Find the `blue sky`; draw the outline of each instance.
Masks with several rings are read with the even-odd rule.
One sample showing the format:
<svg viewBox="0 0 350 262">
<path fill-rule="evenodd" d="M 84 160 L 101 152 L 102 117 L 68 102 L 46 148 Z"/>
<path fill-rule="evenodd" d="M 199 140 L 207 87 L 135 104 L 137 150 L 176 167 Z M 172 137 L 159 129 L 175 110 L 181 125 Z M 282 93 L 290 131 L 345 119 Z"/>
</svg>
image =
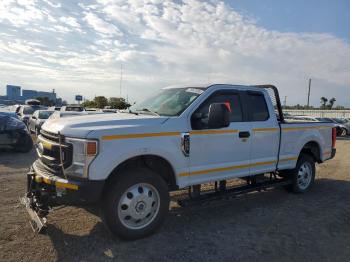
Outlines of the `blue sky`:
<svg viewBox="0 0 350 262">
<path fill-rule="evenodd" d="M 282 96 L 287 96 L 290 104 L 306 104 L 308 78 L 313 78 L 311 103 L 318 106 L 321 96 L 336 97 L 338 104 L 350 106 L 350 66 L 349 1 L 274 1 L 270 0 L 260 1 L 237 0 L 224 2 L 213 0 L 207 2 L 195 0 L 174 1 L 148 0 L 66 0 L 62 1 L 42 0 L 1 0 L 0 6 L 0 94 L 4 93 L 6 83 L 21 85 L 25 89 L 54 90 L 71 103 L 75 94 L 80 94 L 91 100 L 95 95 L 119 96 L 120 66 L 123 65 L 122 96 L 138 101 L 156 89 L 168 85 L 187 83 L 213 83 L 254 84 L 271 83 L 279 87 Z"/>
<path fill-rule="evenodd" d="M 258 25 L 270 30 L 276 30 L 282 32 L 304 32 L 325 33 L 329 33 L 341 38 L 350 41 L 350 17 L 349 13 L 350 9 L 350 0 L 292 0 L 265 0 L 261 1 L 257 0 L 231 0 L 226 2 L 240 12 L 244 12 L 248 15 L 256 19 Z"/>
</svg>

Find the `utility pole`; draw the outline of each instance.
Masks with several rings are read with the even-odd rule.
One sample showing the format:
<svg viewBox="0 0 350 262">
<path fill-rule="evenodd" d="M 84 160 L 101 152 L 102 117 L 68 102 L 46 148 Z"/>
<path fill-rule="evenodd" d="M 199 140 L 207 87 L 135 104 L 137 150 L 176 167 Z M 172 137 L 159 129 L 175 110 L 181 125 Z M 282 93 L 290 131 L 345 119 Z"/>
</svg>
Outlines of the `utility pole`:
<svg viewBox="0 0 350 262">
<path fill-rule="evenodd" d="M 311 88 L 311 78 L 309 79 L 308 94 L 307 103 L 307 107 L 309 107 L 310 98 Z"/>
<path fill-rule="evenodd" d="M 122 64 L 121 63 L 120 70 L 120 97 L 122 97 L 122 84 L 123 70 Z"/>
<path fill-rule="evenodd" d="M 284 107 L 286 107 L 287 103 L 287 96 L 285 96 L 284 99 Z"/>
</svg>

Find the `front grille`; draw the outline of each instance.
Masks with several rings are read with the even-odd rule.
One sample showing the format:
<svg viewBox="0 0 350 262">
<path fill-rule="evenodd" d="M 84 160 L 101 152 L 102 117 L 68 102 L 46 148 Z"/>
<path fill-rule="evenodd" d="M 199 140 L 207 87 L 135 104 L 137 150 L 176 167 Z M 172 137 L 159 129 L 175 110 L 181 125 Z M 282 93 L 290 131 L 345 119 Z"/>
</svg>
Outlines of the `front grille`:
<svg viewBox="0 0 350 262">
<path fill-rule="evenodd" d="M 60 141 L 60 137 L 59 137 L 60 135 L 50 132 L 46 131 L 42 129 L 41 128 L 40 133 L 45 139 L 56 142 L 57 143 L 59 143 Z M 61 142 L 62 144 L 64 141 L 64 136 L 61 135 Z"/>
<path fill-rule="evenodd" d="M 40 143 L 40 140 L 43 144 L 43 149 L 41 153 L 40 160 L 43 165 L 53 172 L 57 173 L 62 173 L 62 162 L 64 168 L 68 168 L 72 163 L 73 153 L 73 149 L 72 145 L 64 142 L 65 141 L 62 135 L 60 140 L 58 134 L 56 134 L 42 130 L 38 139 Z M 59 142 L 61 139 L 61 148 L 62 156 L 60 153 L 60 149 Z"/>
<path fill-rule="evenodd" d="M 43 174 L 47 176 L 51 176 L 52 175 L 60 177 L 64 177 L 64 176 L 63 172 L 61 168 L 51 168 L 44 164 L 40 158 L 33 163 L 33 167 L 35 171 L 41 174 Z"/>
</svg>

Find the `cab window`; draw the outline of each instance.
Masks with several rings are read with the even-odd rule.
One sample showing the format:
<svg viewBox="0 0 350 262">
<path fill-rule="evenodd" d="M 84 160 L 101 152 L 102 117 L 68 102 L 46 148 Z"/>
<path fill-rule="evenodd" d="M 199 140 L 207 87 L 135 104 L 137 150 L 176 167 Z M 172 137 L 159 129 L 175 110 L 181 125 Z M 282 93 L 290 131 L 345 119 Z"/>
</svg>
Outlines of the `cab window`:
<svg viewBox="0 0 350 262">
<path fill-rule="evenodd" d="M 249 115 L 249 120 L 252 121 L 265 121 L 269 119 L 269 113 L 265 98 L 263 94 L 259 92 L 249 92 L 247 96 L 248 101 Z"/>
<path fill-rule="evenodd" d="M 230 122 L 242 122 L 243 118 L 241 102 L 239 94 L 236 92 L 232 92 L 226 91 L 224 92 L 219 92 L 215 93 L 211 96 L 201 105 L 199 107 L 194 113 L 191 118 L 191 124 L 193 129 L 208 129 L 208 118 L 209 108 L 211 104 L 216 103 L 225 103 L 229 107 L 230 113 Z"/>
</svg>

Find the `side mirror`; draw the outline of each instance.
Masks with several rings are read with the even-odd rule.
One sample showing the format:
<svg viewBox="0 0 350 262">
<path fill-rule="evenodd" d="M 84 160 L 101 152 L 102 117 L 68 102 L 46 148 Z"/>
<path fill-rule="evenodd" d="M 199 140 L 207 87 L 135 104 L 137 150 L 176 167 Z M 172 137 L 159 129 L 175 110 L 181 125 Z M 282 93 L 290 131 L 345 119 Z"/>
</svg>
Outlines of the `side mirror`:
<svg viewBox="0 0 350 262">
<path fill-rule="evenodd" d="M 229 126 L 230 122 L 229 117 L 230 119 L 230 113 L 228 107 L 223 103 L 212 103 L 209 108 L 208 123 L 208 127 L 211 128 L 221 128 Z"/>
</svg>

